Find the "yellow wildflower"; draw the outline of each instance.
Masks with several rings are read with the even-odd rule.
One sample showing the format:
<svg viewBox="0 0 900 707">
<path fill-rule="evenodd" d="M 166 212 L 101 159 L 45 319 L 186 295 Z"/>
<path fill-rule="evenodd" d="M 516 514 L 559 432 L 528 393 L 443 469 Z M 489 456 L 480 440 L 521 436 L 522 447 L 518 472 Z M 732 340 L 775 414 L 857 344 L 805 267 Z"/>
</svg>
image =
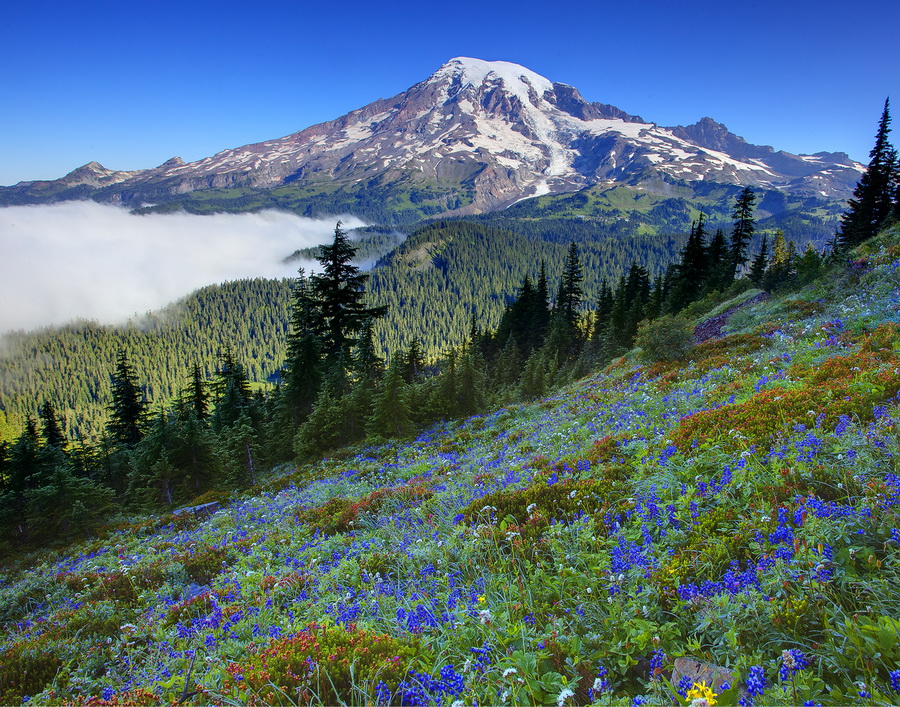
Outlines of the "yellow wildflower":
<svg viewBox="0 0 900 707">
<path fill-rule="evenodd" d="M 687 699 L 691 700 L 692 707 L 712 707 L 718 703 L 715 699 L 717 694 L 713 691 L 712 687 L 706 685 L 705 681 L 698 683 L 694 683 L 693 687 L 687 692 Z"/>
</svg>

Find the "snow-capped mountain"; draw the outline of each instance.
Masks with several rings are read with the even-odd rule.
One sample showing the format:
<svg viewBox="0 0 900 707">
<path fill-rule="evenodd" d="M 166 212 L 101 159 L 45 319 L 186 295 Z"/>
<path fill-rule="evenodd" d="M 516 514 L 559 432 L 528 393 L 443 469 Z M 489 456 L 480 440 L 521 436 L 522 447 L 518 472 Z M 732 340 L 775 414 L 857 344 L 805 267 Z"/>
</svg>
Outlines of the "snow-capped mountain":
<svg viewBox="0 0 900 707">
<path fill-rule="evenodd" d="M 92 162 L 53 182 L 28 182 L 0 189 L 4 203 L 23 203 L 64 198 L 92 198 L 134 205 L 188 192 L 229 187 L 268 189 L 292 184 L 353 183 L 377 177 L 382 183 L 397 179 L 466 187 L 470 198 L 455 213 L 475 213 L 493 210 L 535 195 L 575 191 L 586 186 L 625 183 L 659 191 L 676 182 L 707 181 L 785 190 L 794 195 L 846 199 L 864 168 L 842 152 L 794 155 L 763 146 L 751 145 L 708 117 L 689 127 L 662 127 L 609 105 L 586 102 L 574 87 L 551 81 L 517 64 L 456 57 L 439 68 L 432 76 L 393 98 L 381 99 L 330 122 L 323 123 L 282 138 L 228 150 L 189 164 L 176 157 L 153 169 L 117 173 Z"/>
</svg>

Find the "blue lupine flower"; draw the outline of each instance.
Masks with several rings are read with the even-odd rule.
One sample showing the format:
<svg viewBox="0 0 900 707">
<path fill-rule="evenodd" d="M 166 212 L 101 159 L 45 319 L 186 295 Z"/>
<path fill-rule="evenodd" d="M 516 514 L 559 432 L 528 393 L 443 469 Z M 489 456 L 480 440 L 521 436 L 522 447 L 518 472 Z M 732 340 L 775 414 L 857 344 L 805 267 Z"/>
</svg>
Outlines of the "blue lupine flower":
<svg viewBox="0 0 900 707">
<path fill-rule="evenodd" d="M 799 649 L 787 649 L 782 652 L 782 664 L 779 670 L 779 675 L 783 681 L 788 679 L 792 679 L 793 675 L 809 666 L 806 656 Z"/>
<path fill-rule="evenodd" d="M 889 672 L 890 683 L 891 689 L 896 692 L 900 692 L 900 668 Z"/>
<path fill-rule="evenodd" d="M 762 696 L 764 692 L 766 684 L 764 667 L 760 666 L 754 666 L 749 669 L 745 683 L 746 695 L 739 700 L 740 707 L 751 707 L 754 703 L 754 698 Z"/>
</svg>

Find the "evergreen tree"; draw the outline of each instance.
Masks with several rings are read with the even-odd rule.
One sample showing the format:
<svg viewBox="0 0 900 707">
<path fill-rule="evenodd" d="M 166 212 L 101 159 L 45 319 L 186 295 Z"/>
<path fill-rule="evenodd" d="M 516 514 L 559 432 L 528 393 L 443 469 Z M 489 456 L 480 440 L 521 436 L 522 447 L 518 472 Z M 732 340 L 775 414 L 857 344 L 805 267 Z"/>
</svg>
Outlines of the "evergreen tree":
<svg viewBox="0 0 900 707">
<path fill-rule="evenodd" d="M 730 249 L 731 275 L 735 276 L 747 262 L 747 250 L 755 230 L 754 209 L 756 197 L 752 190 L 748 185 L 738 196 L 735 203 L 733 213 L 733 226 Z"/>
<path fill-rule="evenodd" d="M 69 538 L 87 533 L 106 521 L 113 508 L 114 492 L 87 479 L 73 477 L 65 465 L 60 464 L 54 468 L 52 476 L 47 483 L 26 492 L 24 500 L 24 512 L 29 538 L 33 542 L 47 542 L 61 538 Z"/>
<path fill-rule="evenodd" d="M 364 320 L 354 358 L 354 369 L 358 379 L 368 381 L 370 385 L 374 386 L 378 384 L 384 371 L 384 359 L 378 356 L 374 336 L 374 318 L 369 317 Z"/>
<path fill-rule="evenodd" d="M 334 241 L 329 245 L 320 246 L 321 253 L 317 258 L 323 270 L 311 277 L 312 292 L 317 310 L 317 318 L 326 368 L 346 364 L 350 359 L 350 351 L 357 341 L 354 337 L 362 328 L 366 320 L 379 318 L 387 312 L 385 307 L 366 308 L 364 304 L 365 284 L 369 276 L 351 262 L 357 251 L 338 222 L 335 229 Z"/>
<path fill-rule="evenodd" d="M 707 273 L 704 284 L 706 291 L 723 290 L 729 285 L 733 277 L 733 269 L 723 229 L 719 228 L 711 239 L 708 247 L 707 262 Z"/>
<path fill-rule="evenodd" d="M 556 304 L 556 313 L 560 314 L 573 329 L 577 328 L 578 318 L 578 309 L 581 303 L 583 294 L 582 285 L 584 278 L 577 246 L 574 242 L 570 244 L 565 262 Z"/>
<path fill-rule="evenodd" d="M 409 387 L 403 377 L 404 361 L 398 357 L 389 367 L 383 382 L 374 397 L 371 415 L 367 423 L 366 430 L 371 437 L 378 438 L 402 438 L 410 435 L 416 430 L 412 418 L 412 413 L 409 403 Z"/>
<path fill-rule="evenodd" d="M 129 447 L 134 446 L 142 439 L 147 403 L 137 382 L 136 375 L 128 360 L 125 350 L 120 350 L 117 356 L 116 368 L 112 378 L 112 404 L 108 409 L 110 413 L 110 419 L 107 426 L 110 436 L 114 443 Z"/>
<path fill-rule="evenodd" d="M 531 282 L 530 276 L 526 274 L 524 277 L 516 298 L 506 306 L 494 336 L 498 347 L 503 346 L 510 340 L 515 341 L 524 352 L 530 345 L 532 324 L 530 320 L 534 312 L 537 294 Z"/>
<path fill-rule="evenodd" d="M 63 450 L 65 449 L 67 441 L 62 429 L 62 426 L 53 405 L 50 401 L 45 401 L 38 412 L 42 422 L 42 431 L 45 442 L 50 446 Z"/>
<path fill-rule="evenodd" d="M 221 479 L 221 464 L 217 446 L 221 441 L 191 410 L 183 416 L 174 414 L 162 414 L 157 417 L 147 434 L 133 450 L 127 497 L 131 502 L 143 508 L 152 509 L 180 504 L 214 487 Z M 231 429 L 225 428 L 220 435 L 227 435 Z"/>
<path fill-rule="evenodd" d="M 301 268 L 293 286 L 291 316 L 287 341 L 287 352 L 282 374 L 284 385 L 280 393 L 293 425 L 299 425 L 310 413 L 322 387 L 324 374 L 324 367 L 322 361 L 323 344 L 318 332 L 321 328 L 319 317 L 310 282 Z"/>
<path fill-rule="evenodd" d="M 600 291 L 595 312 L 589 347 L 589 357 L 599 361 L 602 357 L 603 340 L 609 335 L 610 323 L 614 302 L 613 292 L 609 287 L 605 279 L 602 279 L 600 287 Z"/>
<path fill-rule="evenodd" d="M 9 448 L 7 465 L 8 481 L 8 488 L 17 499 L 21 500 L 23 494 L 27 489 L 39 487 L 48 481 L 52 474 L 57 458 L 41 453 L 47 448 L 41 444 L 37 424 L 33 417 L 28 417 L 26 421 L 25 427 L 18 439 Z"/>
<path fill-rule="evenodd" d="M 550 306 L 549 291 L 545 264 L 542 260 L 536 294 L 532 307 L 528 312 L 526 318 L 529 327 L 528 338 L 528 350 L 534 350 L 543 346 L 550 318 Z"/>
<path fill-rule="evenodd" d="M 798 259 L 796 268 L 798 281 L 802 287 L 810 283 L 822 273 L 823 259 L 810 243 L 807 247 L 803 255 Z"/>
<path fill-rule="evenodd" d="M 201 421 L 209 417 L 209 405 L 210 395 L 207 383 L 204 378 L 199 364 L 195 363 L 191 368 L 190 382 L 182 391 L 177 403 L 178 415 L 185 420 L 191 414 Z"/>
<path fill-rule="evenodd" d="M 514 339 L 510 336 L 504 346 L 499 352 L 494 362 L 491 379 L 496 386 L 509 386 L 514 384 L 518 381 L 522 371 L 522 365 L 523 361 L 519 346 L 516 343 Z"/>
<path fill-rule="evenodd" d="M 424 374 L 425 361 L 423 356 L 419 339 L 416 336 L 411 342 L 409 348 L 402 358 L 402 373 L 404 380 L 407 384 L 411 384 L 419 379 Z"/>
<path fill-rule="evenodd" d="M 848 209 L 842 217 L 840 240 L 841 249 L 846 250 L 854 247 L 875 235 L 891 212 L 893 202 L 896 196 L 895 190 L 899 188 L 896 182 L 898 169 L 896 149 L 888 142 L 891 119 L 889 109 L 889 100 L 886 100 L 876 135 L 875 145 L 870 153 L 870 162 L 865 172 L 860 179 L 848 204 Z"/>
<path fill-rule="evenodd" d="M 344 409 L 341 402 L 341 396 L 335 393 L 330 384 L 326 383 L 318 397 L 311 413 L 298 429 L 294 439 L 293 447 L 299 461 L 305 461 L 320 456 L 325 452 L 336 447 L 341 441 L 344 430 Z"/>
<path fill-rule="evenodd" d="M 793 243 L 787 241 L 782 230 L 778 230 L 774 238 L 771 259 L 762 281 L 764 289 L 771 291 L 789 286 L 794 280 L 796 264 L 796 252 Z"/>
<path fill-rule="evenodd" d="M 760 249 L 754 259 L 750 269 L 749 276 L 751 282 L 758 287 L 762 284 L 764 275 L 767 267 L 769 258 L 768 249 L 767 235 L 764 234 Z"/>
<path fill-rule="evenodd" d="M 484 375 L 482 362 L 474 346 L 470 344 L 464 352 L 460 360 L 458 370 L 458 380 L 456 390 L 457 399 L 456 412 L 458 416 L 470 416 L 480 411 L 483 407 L 485 402 L 483 390 Z"/>
<path fill-rule="evenodd" d="M 700 298 L 707 275 L 707 250 L 705 240 L 705 231 L 702 212 L 698 224 L 692 226 L 688 240 L 681 254 L 680 263 L 676 266 L 669 298 L 669 309 L 673 312 L 678 312 L 692 302 Z"/>
<path fill-rule="evenodd" d="M 428 413 L 426 417 L 429 421 L 452 419 L 458 416 L 458 387 L 457 352 L 452 350 L 447 355 L 440 374 L 431 388 L 428 403 Z"/>
<path fill-rule="evenodd" d="M 226 349 L 220 360 L 220 365 L 216 373 L 215 389 L 217 396 L 213 423 L 217 431 L 234 424 L 243 412 L 250 408 L 252 393 L 244 366 L 236 361 L 230 349 Z"/>
<path fill-rule="evenodd" d="M 645 308 L 645 317 L 651 320 L 655 319 L 663 313 L 664 304 L 666 299 L 666 291 L 665 282 L 663 276 L 657 275 L 651 290 L 649 299 Z"/>
<path fill-rule="evenodd" d="M 261 455 L 259 440 L 251 419 L 244 410 L 234 424 L 220 435 L 219 444 L 220 454 L 223 462 L 225 482 L 236 488 L 248 488 L 254 485 L 257 480 L 259 460 Z"/>
<path fill-rule="evenodd" d="M 622 279 L 616 295 L 611 320 L 611 338 L 615 348 L 628 350 L 632 347 L 637 331 L 638 322 L 643 318 L 644 309 L 649 299 L 650 292 L 649 277 L 645 268 L 636 264 L 632 264 L 629 269 L 627 277 Z"/>
<path fill-rule="evenodd" d="M 604 278 L 601 282 L 594 322 L 594 339 L 598 338 L 600 333 L 608 326 L 614 302 L 613 294 Z"/>
<path fill-rule="evenodd" d="M 136 447 L 132 461 L 127 495 L 130 503 L 149 510 L 160 506 L 171 506 L 180 500 L 177 487 L 179 473 L 170 459 L 170 452 L 176 445 L 174 439 L 174 426 L 169 424 L 165 416 L 160 415 L 150 428 L 148 433 Z"/>
</svg>

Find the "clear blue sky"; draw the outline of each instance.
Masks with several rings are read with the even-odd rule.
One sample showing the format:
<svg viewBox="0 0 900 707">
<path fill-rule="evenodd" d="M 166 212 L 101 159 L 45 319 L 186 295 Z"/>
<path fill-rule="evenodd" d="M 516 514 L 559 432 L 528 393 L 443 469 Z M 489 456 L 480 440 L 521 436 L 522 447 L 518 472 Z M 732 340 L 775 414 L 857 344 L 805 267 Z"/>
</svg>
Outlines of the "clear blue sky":
<svg viewBox="0 0 900 707">
<path fill-rule="evenodd" d="M 730 2 L 726 0 L 542 2 L 523 0 L 502 4 L 461 0 L 452 3 L 264 0 L 255 3 L 226 0 L 135 2 L 32 0 L 6 4 L 0 16 L 0 184 L 56 178 L 93 159 L 112 169 L 149 169 L 176 155 L 190 161 L 248 143 L 280 137 L 407 89 L 456 55 L 520 63 L 552 80 L 575 85 L 587 100 L 608 103 L 662 125 L 689 124 L 708 114 L 751 142 L 794 152 L 843 151 L 866 163 L 885 96 L 893 97 L 894 143 L 900 145 L 900 1 L 768 0 Z"/>
</svg>

